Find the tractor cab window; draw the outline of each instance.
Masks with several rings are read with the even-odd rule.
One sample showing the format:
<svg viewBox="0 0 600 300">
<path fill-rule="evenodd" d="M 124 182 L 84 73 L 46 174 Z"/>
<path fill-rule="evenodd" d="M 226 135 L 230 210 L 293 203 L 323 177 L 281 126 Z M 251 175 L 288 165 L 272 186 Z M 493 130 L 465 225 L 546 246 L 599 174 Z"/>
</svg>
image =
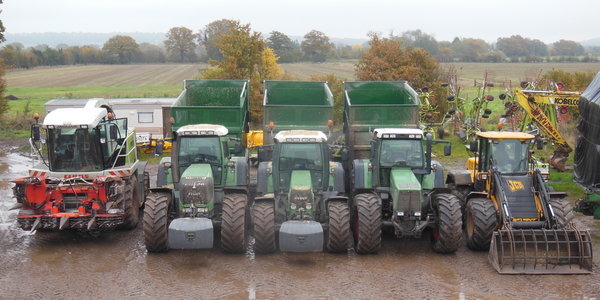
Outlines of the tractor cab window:
<svg viewBox="0 0 600 300">
<path fill-rule="evenodd" d="M 51 171 L 61 172 L 72 171 L 98 171 L 103 169 L 102 153 L 100 149 L 98 133 L 95 128 L 63 128 L 59 129 L 48 129 L 48 136 L 47 138 L 50 166 Z"/>
<path fill-rule="evenodd" d="M 526 173 L 528 170 L 528 154 L 529 148 L 527 143 L 512 139 L 507 139 L 499 141 L 492 141 L 492 148 L 491 163 L 502 173 Z"/>
<path fill-rule="evenodd" d="M 381 141 L 380 162 L 381 167 L 400 167 L 423 168 L 424 164 L 424 157 L 422 141 L 420 140 L 407 140 L 385 139 Z"/>
<path fill-rule="evenodd" d="M 210 164 L 213 174 L 215 183 L 218 184 L 221 180 L 221 142 L 219 137 L 196 137 L 184 136 L 179 139 L 177 148 L 178 154 L 179 176 L 185 171 L 187 167 L 193 164 Z"/>
<path fill-rule="evenodd" d="M 311 174 L 311 178 L 313 187 L 317 187 L 321 186 L 324 166 L 324 158 L 322 144 L 316 143 L 283 143 L 281 145 L 278 163 L 282 182 L 281 186 L 289 186 L 289 179 L 293 170 L 309 170 Z"/>
<path fill-rule="evenodd" d="M 122 155 L 127 153 L 124 141 L 127 135 L 127 121 L 126 117 L 121 119 L 116 119 L 100 123 L 98 126 L 103 157 L 106 167 L 109 168 L 113 166 L 120 166 L 125 164 L 124 157 L 118 158 L 119 152 Z"/>
</svg>

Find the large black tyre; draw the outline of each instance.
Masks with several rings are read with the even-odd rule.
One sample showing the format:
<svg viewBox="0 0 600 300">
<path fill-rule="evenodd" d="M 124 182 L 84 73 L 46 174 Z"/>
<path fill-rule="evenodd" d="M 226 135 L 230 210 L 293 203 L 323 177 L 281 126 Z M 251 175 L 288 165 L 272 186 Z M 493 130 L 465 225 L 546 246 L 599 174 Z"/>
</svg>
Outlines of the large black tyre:
<svg viewBox="0 0 600 300">
<path fill-rule="evenodd" d="M 473 198 L 468 201 L 466 208 L 465 227 L 467 239 L 467 245 L 471 250 L 480 251 L 489 249 L 491 240 L 493 233 L 496 228 L 496 212 L 492 201 L 486 198 Z"/>
<path fill-rule="evenodd" d="M 144 240 L 146 248 L 149 252 L 164 252 L 168 251 L 168 222 L 169 202 L 170 194 L 166 193 L 159 193 L 151 192 L 146 198 L 144 211 L 143 222 Z"/>
<path fill-rule="evenodd" d="M 255 241 L 254 248 L 256 253 L 262 253 L 262 254 L 275 252 L 276 248 L 275 241 L 275 212 L 273 203 L 269 202 L 258 202 L 253 205 L 252 210 L 253 232 Z"/>
<path fill-rule="evenodd" d="M 379 199 L 376 195 L 368 193 L 364 193 L 356 195 L 354 200 L 356 204 L 356 214 L 354 222 L 354 233 L 356 244 L 355 249 L 357 253 L 364 254 L 377 253 L 382 246 L 381 231 L 381 224 L 382 212 L 381 203 Z"/>
<path fill-rule="evenodd" d="M 134 174 L 125 184 L 124 194 L 125 196 L 124 200 L 125 200 L 124 204 L 125 218 L 123 223 L 122 228 L 127 229 L 132 229 L 136 227 L 139 221 L 140 215 L 140 205 L 138 192 L 137 185 L 137 178 Z"/>
<path fill-rule="evenodd" d="M 470 186 L 457 186 L 450 192 L 454 195 L 459 198 L 461 208 L 461 212 L 464 217 L 465 215 L 466 203 L 466 199 L 469 194 L 472 190 Z"/>
<path fill-rule="evenodd" d="M 573 211 L 572 206 L 568 199 L 560 198 L 550 199 L 550 204 L 554 212 L 556 225 L 557 229 L 562 229 L 568 227 L 572 222 L 575 217 Z"/>
<path fill-rule="evenodd" d="M 223 199 L 222 207 L 221 238 L 221 247 L 224 252 L 233 253 L 242 253 L 245 251 L 246 233 L 246 214 L 247 196 L 243 194 L 226 194 Z"/>
<path fill-rule="evenodd" d="M 326 247 L 329 252 L 347 252 L 349 246 L 351 242 L 350 217 L 350 211 L 347 203 L 340 201 L 332 201 L 328 203 L 328 212 L 329 226 L 326 244 Z"/>
<path fill-rule="evenodd" d="M 432 242 L 432 247 L 435 252 L 442 253 L 455 253 L 460 246 L 462 239 L 462 216 L 460 202 L 459 198 L 454 195 L 442 193 L 444 194 L 436 194 L 434 200 L 436 204 L 437 218 L 437 222 L 436 227 L 433 231 Z"/>
</svg>

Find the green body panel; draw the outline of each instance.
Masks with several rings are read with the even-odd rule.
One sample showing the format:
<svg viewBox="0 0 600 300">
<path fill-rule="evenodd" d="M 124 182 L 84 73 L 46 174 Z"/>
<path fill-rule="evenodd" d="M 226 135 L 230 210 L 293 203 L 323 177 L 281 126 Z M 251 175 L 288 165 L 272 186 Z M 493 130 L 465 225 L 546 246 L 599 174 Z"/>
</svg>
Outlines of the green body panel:
<svg viewBox="0 0 600 300">
<path fill-rule="evenodd" d="M 425 190 L 431 190 L 435 188 L 435 172 L 432 171 L 430 174 L 423 175 L 421 182 L 422 189 Z"/>
<path fill-rule="evenodd" d="M 310 171 L 306 170 L 293 170 L 291 176 L 290 183 L 290 187 L 288 197 L 290 204 L 298 197 L 302 197 L 302 201 L 309 203 L 311 203 L 312 207 L 316 207 L 314 200 L 314 196 L 312 186 L 312 180 Z M 289 215 L 292 216 L 296 215 L 300 212 L 290 208 L 290 212 Z M 304 212 L 304 215 L 313 215 L 313 209 L 309 209 Z"/>
<path fill-rule="evenodd" d="M 405 191 L 421 191 L 421 184 L 412 171 L 412 170 L 404 168 L 392 168 L 390 175 L 390 195 L 394 200 L 393 207 L 395 208 L 400 207 L 401 193 Z M 422 203 L 422 196 L 419 192 L 420 199 L 421 197 L 420 203 Z"/>
<path fill-rule="evenodd" d="M 333 96 L 326 82 L 322 81 L 265 81 L 265 87 L 263 103 L 263 130 L 266 135 L 265 142 L 270 143 L 272 139 L 269 126 L 272 121 L 275 125 L 275 131 L 290 130 L 298 129 L 305 130 L 316 130 L 326 132 L 328 131 L 328 120 L 333 120 Z"/>
<path fill-rule="evenodd" d="M 397 128 L 417 128 L 419 120 L 419 101 L 417 93 L 410 87 L 406 81 L 361 81 L 357 82 L 344 82 L 344 124 L 345 142 L 350 152 L 350 160 L 369 157 L 370 147 L 370 142 L 372 138 L 371 131 L 376 128 L 392 127 Z"/>
<path fill-rule="evenodd" d="M 182 174 L 180 181 L 190 177 L 195 178 L 213 178 L 213 173 L 210 164 L 193 164 L 186 168 L 186 169 Z M 205 204 L 182 204 L 182 199 L 178 199 L 179 207 L 181 209 L 185 207 L 204 207 L 208 209 L 208 211 L 212 211 L 214 208 L 214 194 L 212 200 Z M 209 189 L 212 192 L 214 192 L 214 186 Z"/>
</svg>

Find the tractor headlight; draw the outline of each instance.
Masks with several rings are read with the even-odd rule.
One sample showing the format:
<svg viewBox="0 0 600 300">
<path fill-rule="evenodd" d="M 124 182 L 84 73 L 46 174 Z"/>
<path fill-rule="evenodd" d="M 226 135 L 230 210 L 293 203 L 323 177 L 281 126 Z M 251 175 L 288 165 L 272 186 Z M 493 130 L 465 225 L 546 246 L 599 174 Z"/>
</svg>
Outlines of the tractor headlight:
<svg viewBox="0 0 600 300">
<path fill-rule="evenodd" d="M 292 210 L 296 210 L 297 206 L 295 203 L 291 203 L 290 207 Z"/>
<path fill-rule="evenodd" d="M 312 207 L 311 203 L 306 203 L 305 208 L 308 210 L 312 209 Z"/>
</svg>

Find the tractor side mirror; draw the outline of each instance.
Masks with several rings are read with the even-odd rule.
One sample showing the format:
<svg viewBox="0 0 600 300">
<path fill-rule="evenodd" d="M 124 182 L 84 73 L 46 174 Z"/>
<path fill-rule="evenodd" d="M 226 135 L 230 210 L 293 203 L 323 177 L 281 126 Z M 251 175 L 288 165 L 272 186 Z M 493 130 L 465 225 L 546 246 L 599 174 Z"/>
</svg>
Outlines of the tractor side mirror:
<svg viewBox="0 0 600 300">
<path fill-rule="evenodd" d="M 451 152 L 452 148 L 451 150 L 451 144 L 447 144 L 445 145 L 444 146 L 444 156 L 450 156 L 452 151 Z"/>
<path fill-rule="evenodd" d="M 118 129 L 116 125 L 112 124 L 111 125 L 109 129 L 109 138 L 110 140 L 114 140 L 118 139 Z"/>
<path fill-rule="evenodd" d="M 40 129 L 39 125 L 37 124 L 33 124 L 31 130 L 32 128 L 32 137 L 33 141 L 37 142 L 41 140 Z"/>
<path fill-rule="evenodd" d="M 478 151 L 478 148 L 477 141 L 472 141 L 469 146 L 469 151 L 474 153 Z"/>
</svg>

